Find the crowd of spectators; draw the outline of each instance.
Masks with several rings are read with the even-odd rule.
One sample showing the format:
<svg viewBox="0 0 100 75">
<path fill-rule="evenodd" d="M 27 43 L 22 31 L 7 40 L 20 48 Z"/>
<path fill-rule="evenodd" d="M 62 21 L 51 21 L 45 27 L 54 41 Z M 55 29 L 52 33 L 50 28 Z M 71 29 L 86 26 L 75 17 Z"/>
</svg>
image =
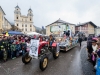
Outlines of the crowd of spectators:
<svg viewBox="0 0 100 75">
<path fill-rule="evenodd" d="M 29 49 L 30 47 L 30 40 L 33 39 L 39 39 L 40 41 L 45 40 L 46 40 L 46 37 L 40 35 L 36 36 L 37 35 L 32 36 L 20 35 L 14 35 L 10 36 L 0 36 L 0 61 L 2 61 L 3 59 L 4 62 L 8 60 L 9 59 L 14 59 L 24 54 L 31 49 Z"/>
<path fill-rule="evenodd" d="M 87 47 L 88 57 L 88 61 L 92 63 L 94 68 L 93 71 L 96 72 L 96 75 L 100 75 L 100 36 L 96 37 L 90 37 L 88 38 Z"/>
</svg>

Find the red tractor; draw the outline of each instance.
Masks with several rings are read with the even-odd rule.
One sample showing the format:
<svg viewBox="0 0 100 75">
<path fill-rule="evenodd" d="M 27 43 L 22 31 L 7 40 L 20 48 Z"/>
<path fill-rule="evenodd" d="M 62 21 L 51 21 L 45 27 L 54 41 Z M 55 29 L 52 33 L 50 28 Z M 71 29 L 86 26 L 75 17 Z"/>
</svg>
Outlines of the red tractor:
<svg viewBox="0 0 100 75">
<path fill-rule="evenodd" d="M 25 64 L 31 63 L 29 62 L 33 59 L 32 58 L 36 59 L 40 59 L 40 68 L 43 72 L 47 67 L 48 63 L 48 54 L 51 53 L 52 53 L 54 58 L 57 59 L 59 57 L 60 47 L 59 49 L 59 44 L 55 42 L 53 42 L 52 46 L 48 47 L 48 42 L 46 41 L 41 41 L 43 42 L 39 42 L 38 52 L 38 56 L 36 58 L 33 54 L 32 56 L 29 52 L 26 52 L 22 57 L 22 62 Z M 36 49 L 34 46 L 32 49 Z"/>
</svg>

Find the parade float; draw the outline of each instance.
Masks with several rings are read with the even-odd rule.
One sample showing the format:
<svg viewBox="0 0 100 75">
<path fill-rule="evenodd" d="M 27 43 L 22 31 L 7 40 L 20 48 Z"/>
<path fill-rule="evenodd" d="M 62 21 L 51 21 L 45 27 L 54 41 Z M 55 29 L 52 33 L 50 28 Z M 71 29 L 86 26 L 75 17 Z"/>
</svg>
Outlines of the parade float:
<svg viewBox="0 0 100 75">
<path fill-rule="evenodd" d="M 78 37 L 74 36 L 73 32 L 71 30 L 68 25 L 54 25 L 56 26 L 51 26 L 51 29 L 50 29 L 53 34 L 58 36 L 55 36 L 57 42 L 59 42 L 59 44 L 60 50 L 67 51 L 77 46 L 78 44 L 77 45 L 78 41 Z M 70 35 L 65 35 L 68 34 Z"/>
<path fill-rule="evenodd" d="M 39 59 L 40 60 L 40 64 L 39 65 L 41 70 L 43 71 L 47 68 L 48 62 L 48 55 L 51 54 L 53 55 L 54 59 L 57 59 L 59 56 L 59 52 L 60 52 L 59 48 L 59 44 L 57 42 L 53 42 L 52 46 L 48 47 L 48 41 L 43 41 L 39 42 L 39 40 L 37 40 L 31 39 L 31 44 L 29 52 L 26 52 L 22 57 L 22 62 L 25 64 L 31 63 L 29 62 L 33 59 Z"/>
</svg>

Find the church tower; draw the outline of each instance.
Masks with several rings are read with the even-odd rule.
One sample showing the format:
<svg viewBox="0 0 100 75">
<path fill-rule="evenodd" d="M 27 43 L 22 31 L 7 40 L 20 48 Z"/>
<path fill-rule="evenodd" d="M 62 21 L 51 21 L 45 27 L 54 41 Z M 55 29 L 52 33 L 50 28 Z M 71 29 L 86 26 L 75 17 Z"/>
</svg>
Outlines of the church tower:
<svg viewBox="0 0 100 75">
<path fill-rule="evenodd" d="M 21 10 L 17 4 L 16 8 L 15 6 L 14 17 L 15 24 L 17 20 L 18 22 L 20 19 L 21 14 L 20 10 Z"/>
<path fill-rule="evenodd" d="M 33 22 L 33 13 L 31 7 L 28 11 L 27 17 L 28 15 L 28 20 L 29 22 Z"/>
</svg>

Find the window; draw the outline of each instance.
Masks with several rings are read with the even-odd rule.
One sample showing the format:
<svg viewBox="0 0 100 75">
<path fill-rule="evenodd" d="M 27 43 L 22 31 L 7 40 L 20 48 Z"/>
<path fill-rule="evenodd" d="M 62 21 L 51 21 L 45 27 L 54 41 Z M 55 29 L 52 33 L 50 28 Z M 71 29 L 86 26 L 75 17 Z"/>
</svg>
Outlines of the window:
<svg viewBox="0 0 100 75">
<path fill-rule="evenodd" d="M 24 27 L 24 25 L 22 23 L 22 27 Z"/>
<path fill-rule="evenodd" d="M 32 27 L 31 24 L 30 27 Z"/>
<path fill-rule="evenodd" d="M 24 26 L 27 27 L 27 25 Z"/>
<path fill-rule="evenodd" d="M 23 19 L 22 20 L 23 22 Z"/>
<path fill-rule="evenodd" d="M 18 20 L 18 17 L 17 18 Z"/>
<path fill-rule="evenodd" d="M 24 20 L 27 21 L 27 20 L 28 19 Z"/>
<path fill-rule="evenodd" d="M 32 31 L 32 29 L 29 30 Z"/>
<path fill-rule="evenodd" d="M 27 31 L 27 29 L 24 30 Z"/>
<path fill-rule="evenodd" d="M 30 20 L 31 22 L 31 17 Z"/>
<path fill-rule="evenodd" d="M 18 27 L 18 24 L 17 25 Z"/>
<path fill-rule="evenodd" d="M 18 9 L 17 8 L 17 10 L 18 10 Z"/>
<path fill-rule="evenodd" d="M 24 31 L 24 29 L 21 30 Z"/>
</svg>

